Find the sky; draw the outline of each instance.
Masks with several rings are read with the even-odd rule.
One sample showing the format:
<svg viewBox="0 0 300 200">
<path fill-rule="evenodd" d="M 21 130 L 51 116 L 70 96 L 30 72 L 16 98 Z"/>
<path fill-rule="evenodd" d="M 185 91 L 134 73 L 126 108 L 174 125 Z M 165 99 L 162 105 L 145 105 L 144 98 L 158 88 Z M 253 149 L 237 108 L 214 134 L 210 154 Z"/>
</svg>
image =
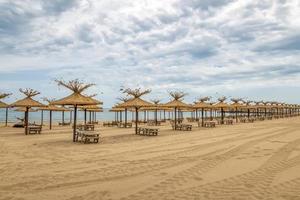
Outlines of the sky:
<svg viewBox="0 0 300 200">
<path fill-rule="evenodd" d="M 98 93 L 97 98 L 104 101 L 104 107 L 109 107 L 117 102 L 116 98 L 121 96 L 120 87 L 149 88 L 153 90 L 145 99 L 160 99 L 164 102 L 169 100 L 168 91 L 183 91 L 187 93 L 185 101 L 190 103 L 202 96 L 212 96 L 216 98 L 224 95 L 228 97 L 239 97 L 250 100 L 281 101 L 291 103 L 300 103 L 300 0 L 128 0 L 124 1 L 114 0 L 0 0 L 0 92 L 13 92 L 12 96 L 5 101 L 11 102 L 23 96 L 18 92 L 18 88 L 34 88 L 42 93 L 35 99 L 39 100 L 43 97 L 56 98 L 64 97 L 70 92 L 56 85 L 55 79 L 71 80 L 77 78 L 84 82 L 97 84 L 85 93 L 90 94 Z"/>
</svg>

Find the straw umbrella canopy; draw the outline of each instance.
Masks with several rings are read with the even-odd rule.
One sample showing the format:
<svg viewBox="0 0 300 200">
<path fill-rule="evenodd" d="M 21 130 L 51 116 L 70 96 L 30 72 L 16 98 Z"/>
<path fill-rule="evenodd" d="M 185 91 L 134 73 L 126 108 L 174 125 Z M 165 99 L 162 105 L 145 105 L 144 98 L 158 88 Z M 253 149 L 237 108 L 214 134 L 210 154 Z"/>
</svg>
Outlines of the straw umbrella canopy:
<svg viewBox="0 0 300 200">
<path fill-rule="evenodd" d="M 224 97 L 222 97 L 218 98 L 218 100 L 219 102 L 216 104 L 212 106 L 217 109 L 221 109 L 221 124 L 224 124 L 224 109 L 230 108 L 230 105 L 226 103 L 225 104 L 225 100 L 228 98 Z"/>
<path fill-rule="evenodd" d="M 88 111 L 89 113 L 89 123 L 93 122 L 92 121 L 92 112 L 94 117 L 95 115 L 95 113 L 98 112 L 103 112 L 103 108 L 97 105 L 87 105 L 85 106 L 80 106 L 81 110 L 84 111 L 84 115 L 85 125 L 87 120 L 87 119 L 86 115 Z M 91 95 L 90 97 L 92 97 Z M 102 105 L 102 102 L 101 103 Z"/>
<path fill-rule="evenodd" d="M 25 133 L 27 136 L 28 132 L 28 112 L 30 108 L 35 107 L 43 107 L 45 106 L 41 103 L 31 98 L 41 93 L 32 89 L 26 88 L 28 89 L 22 90 L 24 89 L 19 89 L 19 91 L 25 95 L 26 95 L 26 97 L 11 104 L 10 107 L 23 107 L 26 109 L 25 112 Z"/>
<path fill-rule="evenodd" d="M 95 84 L 85 84 L 81 82 L 77 79 L 76 79 L 68 82 L 67 82 L 60 80 L 56 80 L 59 86 L 62 86 L 74 92 L 70 95 L 64 98 L 51 102 L 51 105 L 65 105 L 74 106 L 74 115 L 73 134 L 73 142 L 77 141 L 76 140 L 76 130 L 77 114 L 77 110 L 78 106 L 91 105 L 95 105 L 100 104 L 102 103 L 90 97 L 82 95 L 81 93 L 85 90 L 94 85 Z"/>
<path fill-rule="evenodd" d="M 89 106 L 91 107 L 89 108 L 94 108 L 92 107 L 90 106 L 96 106 L 96 105 L 90 105 L 86 105 L 84 106 L 80 106 L 84 112 L 84 124 L 86 124 L 87 118 L 87 110 L 89 107 L 87 106 Z M 90 95 L 83 95 L 91 98 L 95 98 L 93 97 L 97 96 L 97 94 L 94 94 Z M 101 105 L 104 103 L 102 102 L 97 100 L 98 102 L 97 106 L 98 104 L 99 105 Z"/>
<path fill-rule="evenodd" d="M 154 108 L 155 114 L 155 125 L 157 125 L 158 121 L 157 110 L 158 112 L 159 107 L 161 107 L 160 103 L 159 105 L 160 101 L 159 99 L 154 99 L 150 101 L 154 104 L 152 108 Z"/>
<path fill-rule="evenodd" d="M 170 95 L 172 99 L 171 101 L 167 103 L 162 105 L 162 106 L 170 108 L 173 108 L 174 110 L 175 127 L 175 131 L 176 130 L 177 124 L 177 109 L 188 108 L 192 107 L 190 105 L 183 102 L 182 103 L 183 98 L 186 94 L 186 93 L 179 91 L 175 91 L 173 92 L 169 92 L 169 96 Z"/>
<path fill-rule="evenodd" d="M 16 109 L 13 111 L 18 112 L 26 112 L 26 108 L 22 107 Z M 37 112 L 37 110 L 32 108 L 30 108 L 29 107 L 28 112 Z"/>
<path fill-rule="evenodd" d="M 116 109 L 118 106 L 119 105 L 122 103 L 124 103 L 130 100 L 130 98 L 128 97 L 119 97 L 118 99 L 122 102 L 116 105 Z M 125 116 L 125 128 L 127 128 L 127 114 L 128 108 L 126 107 L 124 108 L 120 108 L 123 109 L 124 109 L 125 114 L 124 118 Z M 119 110 L 121 112 L 124 110 Z"/>
<path fill-rule="evenodd" d="M 46 100 L 48 103 L 48 105 L 44 107 L 40 108 L 39 109 L 39 110 L 44 111 L 49 111 L 49 128 L 51 131 L 52 127 L 52 112 L 62 112 L 69 111 L 69 109 L 63 107 L 59 107 L 54 105 L 50 105 L 52 104 L 50 103 L 54 101 L 54 99 L 43 98 L 45 102 Z M 43 116 L 42 117 L 43 119 Z"/>
<path fill-rule="evenodd" d="M 239 102 L 243 102 L 243 99 L 241 98 L 231 98 L 231 101 L 234 103 L 230 104 L 230 107 L 235 109 L 235 114 L 236 122 L 238 122 L 238 109 L 241 108 L 245 107 L 245 105 Z"/>
<path fill-rule="evenodd" d="M 196 114 L 199 108 L 200 110 L 201 108 L 201 122 L 202 120 L 201 125 L 203 128 L 204 124 L 204 109 L 210 108 L 212 106 L 208 103 L 206 102 L 208 101 L 212 98 L 210 97 L 202 97 L 204 98 L 199 98 L 199 101 L 194 104 L 193 106 L 196 110 Z M 198 125 L 199 127 L 199 122 Z"/>
<path fill-rule="evenodd" d="M 8 104 L 4 103 L 5 102 L 0 101 L 0 108 L 5 108 L 6 112 L 5 116 L 6 116 L 5 122 L 5 126 L 7 126 L 8 122 L 8 106 L 9 108 Z M 10 93 L 0 93 L 0 99 L 3 99 L 11 95 Z"/>
<path fill-rule="evenodd" d="M 142 99 L 141 100 L 141 96 L 148 94 L 152 91 L 150 89 L 142 91 L 141 88 L 133 89 L 128 88 L 123 91 L 123 93 L 127 94 L 127 95 L 132 97 L 127 101 L 118 105 L 119 108 L 134 108 L 135 110 L 136 119 L 135 120 L 135 132 L 137 135 L 138 125 L 138 112 L 140 108 L 145 107 L 149 107 L 153 106 L 153 104 Z"/>
</svg>

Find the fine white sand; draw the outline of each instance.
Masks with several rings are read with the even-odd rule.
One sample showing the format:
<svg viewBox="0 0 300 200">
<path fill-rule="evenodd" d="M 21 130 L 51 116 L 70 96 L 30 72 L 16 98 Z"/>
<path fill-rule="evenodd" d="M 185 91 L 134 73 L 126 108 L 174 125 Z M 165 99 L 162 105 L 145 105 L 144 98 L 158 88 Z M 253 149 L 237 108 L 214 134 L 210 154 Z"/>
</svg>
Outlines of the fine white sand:
<svg viewBox="0 0 300 200">
<path fill-rule="evenodd" d="M 97 125 L 97 130 L 101 131 L 101 141 L 97 144 L 87 144 L 73 143 L 70 126 L 62 128 L 55 126 L 51 131 L 45 126 L 41 135 L 24 135 L 23 129 L 0 127 L 0 199 L 56 200 L 97 199 L 120 199 L 124 200 L 161 199 L 214 199 L 274 199 L 279 200 L 288 199 L 293 200 L 300 199 L 300 117 L 244 124 L 225 125 L 212 129 L 197 128 L 194 123 L 193 132 L 172 131 L 169 124 L 160 127 L 160 135 L 156 137 L 138 136 L 134 134 L 134 129 L 106 128 Z"/>
</svg>

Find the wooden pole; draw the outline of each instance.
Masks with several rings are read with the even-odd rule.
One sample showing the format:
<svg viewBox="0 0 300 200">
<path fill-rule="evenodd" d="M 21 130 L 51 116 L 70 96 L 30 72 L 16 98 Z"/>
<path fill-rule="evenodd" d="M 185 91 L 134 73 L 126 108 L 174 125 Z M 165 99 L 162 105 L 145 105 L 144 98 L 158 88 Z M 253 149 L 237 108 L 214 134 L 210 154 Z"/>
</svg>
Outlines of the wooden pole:
<svg viewBox="0 0 300 200">
<path fill-rule="evenodd" d="M 236 106 L 235 118 L 236 116 L 236 123 L 238 123 L 238 108 Z"/>
<path fill-rule="evenodd" d="M 174 130 L 177 130 L 177 121 L 176 117 L 177 113 L 177 108 L 175 107 L 174 117 L 175 119 L 175 125 Z"/>
<path fill-rule="evenodd" d="M 87 118 L 87 111 L 88 110 L 84 109 L 84 124 L 86 124 Z"/>
<path fill-rule="evenodd" d="M 75 105 L 74 108 L 74 115 L 73 130 L 73 142 L 76 142 L 76 122 L 77 118 L 76 120 L 77 116 L 77 105 Z"/>
<path fill-rule="evenodd" d="M 49 127 L 51 131 L 52 127 L 52 110 L 49 111 L 50 117 L 50 127 Z"/>
<path fill-rule="evenodd" d="M 221 124 L 224 124 L 224 111 L 222 106 L 221 111 Z"/>
<path fill-rule="evenodd" d="M 127 108 L 125 108 L 125 128 L 127 128 Z"/>
<path fill-rule="evenodd" d="M 41 126 L 43 126 L 43 110 L 41 110 Z"/>
<path fill-rule="evenodd" d="M 92 119 L 91 115 L 91 111 L 89 111 L 89 123 L 91 124 Z"/>
<path fill-rule="evenodd" d="M 6 115 L 5 126 L 9 125 L 8 124 L 8 107 L 6 107 Z"/>
<path fill-rule="evenodd" d="M 28 133 L 28 113 L 29 109 L 30 108 L 26 107 L 25 116 L 25 135 L 29 134 Z"/>
<path fill-rule="evenodd" d="M 202 123 L 202 128 L 204 125 L 204 109 L 203 107 L 201 111 Z"/>
<path fill-rule="evenodd" d="M 62 122 L 64 126 L 64 111 L 62 111 Z"/>
<path fill-rule="evenodd" d="M 136 124 L 135 129 L 135 134 L 139 133 L 138 132 L 138 109 L 136 106 L 135 111 L 136 113 L 135 126 Z"/>
</svg>

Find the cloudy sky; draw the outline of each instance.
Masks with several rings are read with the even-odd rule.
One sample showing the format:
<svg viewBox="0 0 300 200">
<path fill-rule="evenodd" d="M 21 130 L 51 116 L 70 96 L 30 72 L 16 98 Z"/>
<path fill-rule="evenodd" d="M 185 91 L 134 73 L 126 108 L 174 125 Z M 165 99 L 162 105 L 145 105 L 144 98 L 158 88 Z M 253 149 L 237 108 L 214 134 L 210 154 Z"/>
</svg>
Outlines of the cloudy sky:
<svg viewBox="0 0 300 200">
<path fill-rule="evenodd" d="M 99 93 L 98 97 L 105 102 L 105 107 L 109 107 L 116 102 L 116 97 L 120 96 L 119 87 L 134 87 L 151 88 L 153 92 L 148 98 L 160 98 L 167 101 L 167 90 L 181 90 L 187 92 L 186 101 L 192 102 L 197 97 L 204 95 L 242 97 L 257 100 L 277 100 L 300 104 L 300 0 L 128 0 L 124 1 L 114 0 L 0 0 L 0 92 L 9 91 L 15 94 L 7 101 L 12 101 L 19 97 L 18 88 L 32 87 L 43 93 L 39 96 L 61 97 L 69 93 L 54 83 L 54 78 L 63 78 L 67 80 L 76 78 L 97 84 L 87 93 Z"/>
</svg>

